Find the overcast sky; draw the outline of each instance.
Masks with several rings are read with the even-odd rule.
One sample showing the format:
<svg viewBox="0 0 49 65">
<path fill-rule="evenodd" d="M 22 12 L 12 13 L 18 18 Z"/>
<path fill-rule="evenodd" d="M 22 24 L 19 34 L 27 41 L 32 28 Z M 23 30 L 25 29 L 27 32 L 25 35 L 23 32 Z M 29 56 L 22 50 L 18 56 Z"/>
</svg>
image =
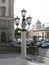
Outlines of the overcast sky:
<svg viewBox="0 0 49 65">
<path fill-rule="evenodd" d="M 30 15 L 32 18 L 32 24 L 37 23 L 35 22 L 39 19 L 43 25 L 43 22 L 45 24 L 45 23 L 49 23 L 49 0 L 15 0 L 14 9 L 14 15 L 16 18 L 17 14 L 20 18 L 21 16 L 21 11 L 23 8 L 27 10 L 26 16 Z M 49 25 L 47 24 L 45 25 Z"/>
</svg>

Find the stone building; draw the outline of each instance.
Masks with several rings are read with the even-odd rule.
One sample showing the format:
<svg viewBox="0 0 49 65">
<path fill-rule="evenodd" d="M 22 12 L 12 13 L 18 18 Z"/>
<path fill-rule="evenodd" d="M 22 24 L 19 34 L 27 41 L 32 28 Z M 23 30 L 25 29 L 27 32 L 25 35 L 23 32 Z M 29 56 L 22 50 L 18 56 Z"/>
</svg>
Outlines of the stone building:
<svg viewBox="0 0 49 65">
<path fill-rule="evenodd" d="M 35 35 L 36 35 L 38 39 L 40 38 L 45 39 L 49 39 L 49 28 L 44 27 L 44 25 L 42 25 L 40 21 L 39 22 L 39 18 L 35 25 L 33 25 L 33 29 L 30 31 L 29 32 L 29 36 L 32 37 Z"/>
<path fill-rule="evenodd" d="M 14 0 L 0 0 L 0 41 L 5 41 L 10 40 L 8 39 L 14 40 L 14 20 L 13 22 L 14 14 Z"/>
</svg>

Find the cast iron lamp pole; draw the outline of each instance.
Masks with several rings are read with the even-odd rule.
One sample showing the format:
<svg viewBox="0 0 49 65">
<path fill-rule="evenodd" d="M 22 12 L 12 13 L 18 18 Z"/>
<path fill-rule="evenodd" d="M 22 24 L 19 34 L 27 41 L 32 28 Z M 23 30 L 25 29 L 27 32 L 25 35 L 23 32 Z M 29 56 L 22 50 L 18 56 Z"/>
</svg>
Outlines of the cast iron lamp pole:
<svg viewBox="0 0 49 65">
<path fill-rule="evenodd" d="M 25 19 L 26 12 L 27 11 L 23 9 L 22 11 L 21 9 L 22 17 L 22 26 L 21 37 L 21 41 L 22 39 L 21 44 L 21 53 L 22 57 L 26 57 L 26 25 L 28 24 L 30 27 L 30 23 L 32 19 L 30 16 L 26 18 Z M 18 15 L 16 19 L 15 17 L 16 23 L 17 27 L 18 26 L 20 18 L 18 18 Z"/>
</svg>

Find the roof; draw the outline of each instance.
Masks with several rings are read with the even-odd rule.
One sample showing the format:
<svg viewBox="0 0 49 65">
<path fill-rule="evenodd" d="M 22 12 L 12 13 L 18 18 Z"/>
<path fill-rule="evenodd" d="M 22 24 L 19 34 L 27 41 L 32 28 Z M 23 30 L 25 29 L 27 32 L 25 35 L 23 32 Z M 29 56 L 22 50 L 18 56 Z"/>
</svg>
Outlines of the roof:
<svg viewBox="0 0 49 65">
<path fill-rule="evenodd" d="M 42 23 L 39 21 L 39 18 L 36 23 L 37 24 L 41 23 L 40 24 Z"/>
</svg>

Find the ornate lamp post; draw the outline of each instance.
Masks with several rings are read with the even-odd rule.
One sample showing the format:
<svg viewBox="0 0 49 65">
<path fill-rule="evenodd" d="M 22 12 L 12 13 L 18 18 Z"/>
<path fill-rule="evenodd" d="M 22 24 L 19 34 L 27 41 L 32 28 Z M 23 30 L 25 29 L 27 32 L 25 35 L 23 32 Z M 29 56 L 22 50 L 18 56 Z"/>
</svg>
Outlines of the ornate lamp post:
<svg viewBox="0 0 49 65">
<path fill-rule="evenodd" d="M 26 26 L 28 23 L 29 27 L 32 19 L 29 15 L 26 19 L 25 17 L 26 13 L 26 10 L 22 9 L 24 10 L 21 10 L 22 18 L 22 25 L 21 38 L 22 42 L 21 43 L 21 55 L 24 57 L 26 57 Z M 18 16 L 15 18 L 17 27 L 18 27 L 20 19 Z"/>
</svg>

